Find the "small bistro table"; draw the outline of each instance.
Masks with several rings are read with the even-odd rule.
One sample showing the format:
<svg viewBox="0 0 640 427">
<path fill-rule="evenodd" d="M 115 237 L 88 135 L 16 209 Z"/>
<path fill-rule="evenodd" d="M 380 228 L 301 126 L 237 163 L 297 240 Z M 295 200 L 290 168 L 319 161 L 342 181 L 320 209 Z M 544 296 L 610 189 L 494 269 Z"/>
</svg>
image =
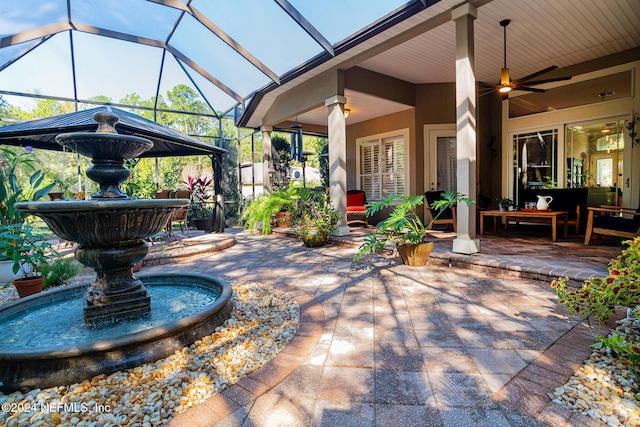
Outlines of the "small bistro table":
<svg viewBox="0 0 640 427">
<path fill-rule="evenodd" d="M 489 210 L 484 210 L 479 212 L 480 232 L 482 236 L 484 232 L 484 221 L 485 217 L 493 217 L 493 224 L 494 232 L 497 231 L 497 218 L 504 218 L 504 228 L 507 229 L 509 221 L 517 222 L 551 223 L 552 229 L 552 241 L 557 241 L 557 224 L 559 219 L 564 221 L 564 238 L 568 237 L 568 211 L 536 210 L 523 210 L 511 211 Z"/>
</svg>

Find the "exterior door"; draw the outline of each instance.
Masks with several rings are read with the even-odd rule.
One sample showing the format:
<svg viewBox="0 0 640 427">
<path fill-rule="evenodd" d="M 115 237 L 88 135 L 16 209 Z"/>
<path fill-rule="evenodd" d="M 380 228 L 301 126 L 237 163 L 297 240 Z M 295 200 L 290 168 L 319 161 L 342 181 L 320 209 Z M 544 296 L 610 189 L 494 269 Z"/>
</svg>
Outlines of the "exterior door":
<svg viewBox="0 0 640 427">
<path fill-rule="evenodd" d="M 452 192 L 457 191 L 457 165 L 456 142 L 456 134 L 455 125 L 443 125 L 440 127 L 426 130 L 425 135 L 425 139 L 427 139 L 427 149 L 425 151 L 425 166 L 428 171 L 425 175 L 425 191 L 441 191 Z"/>
</svg>

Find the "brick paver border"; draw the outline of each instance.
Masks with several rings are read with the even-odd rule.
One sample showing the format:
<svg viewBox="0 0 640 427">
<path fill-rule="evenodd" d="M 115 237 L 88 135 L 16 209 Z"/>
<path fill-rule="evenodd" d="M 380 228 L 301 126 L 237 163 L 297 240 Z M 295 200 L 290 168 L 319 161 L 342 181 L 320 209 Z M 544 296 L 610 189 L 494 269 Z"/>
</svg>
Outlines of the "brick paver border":
<svg viewBox="0 0 640 427">
<path fill-rule="evenodd" d="M 171 427 L 191 426 L 211 426 L 226 419 L 239 409 L 250 404 L 263 394 L 274 387 L 296 370 L 309 355 L 321 336 L 324 326 L 325 317 L 321 304 L 317 302 L 308 293 L 293 287 L 279 284 L 274 287 L 286 293 L 291 297 L 295 299 L 301 310 L 299 327 L 294 337 L 276 357 L 260 368 L 242 379 L 222 392 L 211 397 L 192 408 L 175 416 L 164 425 Z"/>
</svg>

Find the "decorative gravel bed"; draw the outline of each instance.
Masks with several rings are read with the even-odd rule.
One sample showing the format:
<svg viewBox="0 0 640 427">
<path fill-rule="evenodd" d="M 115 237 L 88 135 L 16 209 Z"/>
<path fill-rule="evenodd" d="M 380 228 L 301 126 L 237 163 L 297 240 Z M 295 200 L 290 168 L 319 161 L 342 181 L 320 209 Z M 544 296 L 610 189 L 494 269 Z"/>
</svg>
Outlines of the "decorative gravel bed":
<svg viewBox="0 0 640 427">
<path fill-rule="evenodd" d="M 167 358 L 109 375 L 100 375 L 80 383 L 21 393 L 17 392 L 7 395 L 0 393 L 0 426 L 59 426 L 158 425 L 228 387 L 274 358 L 294 336 L 300 323 L 300 306 L 285 293 L 263 284 L 232 282 L 234 307 L 229 319 L 210 336 L 205 337 Z"/>
<path fill-rule="evenodd" d="M 610 426 L 640 426 L 640 409 L 636 394 L 640 391 L 637 377 L 629 363 L 616 357 L 608 349 L 595 349 L 589 357 L 564 386 L 556 388 L 554 395 L 550 396 L 553 401 L 603 422 Z M 634 317 L 622 319 L 618 323 L 618 328 L 624 336 L 631 337 L 637 341 L 640 334 L 640 321 Z"/>
</svg>

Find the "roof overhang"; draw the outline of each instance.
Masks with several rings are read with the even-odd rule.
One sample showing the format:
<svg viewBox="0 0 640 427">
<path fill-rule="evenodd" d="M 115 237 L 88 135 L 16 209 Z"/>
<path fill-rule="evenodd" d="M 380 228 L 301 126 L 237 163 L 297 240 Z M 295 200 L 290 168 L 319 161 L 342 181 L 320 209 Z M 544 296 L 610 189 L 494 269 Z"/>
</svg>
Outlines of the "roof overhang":
<svg viewBox="0 0 640 427">
<path fill-rule="evenodd" d="M 279 83 L 273 82 L 256 91 L 250 99 L 237 124 L 241 127 L 257 128 L 261 126 L 270 124 L 262 123 L 261 119 L 278 96 L 296 86 L 333 68 L 338 69 L 347 69 L 356 64 L 368 55 L 373 56 L 385 42 L 399 37 L 407 28 L 411 28 L 413 33 L 416 26 L 424 27 L 423 32 L 435 25 L 450 21 L 451 17 L 450 9 L 456 4 L 456 0 L 424 0 L 409 5 L 388 16 L 383 20 L 368 28 L 363 29 L 359 34 L 335 46 L 333 56 L 326 53 L 321 54 L 299 67 L 282 76 Z M 404 25 L 396 25 L 402 22 Z"/>
</svg>

